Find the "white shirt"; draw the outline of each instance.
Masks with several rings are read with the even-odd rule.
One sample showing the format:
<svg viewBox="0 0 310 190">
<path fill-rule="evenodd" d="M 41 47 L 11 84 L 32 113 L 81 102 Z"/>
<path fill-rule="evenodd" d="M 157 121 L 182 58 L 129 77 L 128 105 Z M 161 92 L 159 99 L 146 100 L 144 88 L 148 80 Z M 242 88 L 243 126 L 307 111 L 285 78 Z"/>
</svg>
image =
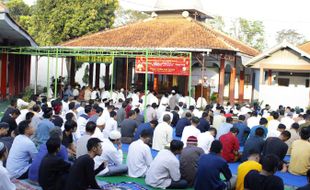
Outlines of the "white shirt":
<svg viewBox="0 0 310 190">
<path fill-rule="evenodd" d="M 115 130 L 117 130 L 117 121 L 113 118 L 110 117 L 106 122 L 105 127 L 102 132 L 104 136 L 104 138 L 108 138 L 110 133 L 111 132 Z"/>
<path fill-rule="evenodd" d="M 16 188 L 16 186 L 10 181 L 10 177 L 8 172 L 6 168 L 4 166 L 3 168 L 3 163 L 4 162 L 0 161 L 0 189 L 3 190 L 15 190 Z"/>
<path fill-rule="evenodd" d="M 97 94 L 99 94 L 99 92 L 95 90 L 91 92 L 91 99 L 93 100 L 97 99 Z"/>
<path fill-rule="evenodd" d="M 215 115 L 213 121 L 213 127 L 217 129 L 218 130 L 221 125 L 225 122 L 226 118 L 222 115 L 218 114 L 220 115 Z"/>
<path fill-rule="evenodd" d="M 34 143 L 32 142 L 30 138 L 24 135 L 18 135 L 14 140 L 8 156 L 7 162 L 6 166 L 11 178 L 18 178 L 24 174 L 29 168 L 31 164 L 30 160 L 33 160 L 38 152 L 36 148 Z"/>
<path fill-rule="evenodd" d="M 199 118 L 203 117 L 202 116 L 202 114 L 203 112 L 197 109 L 194 109 L 193 111 L 193 115 Z"/>
<path fill-rule="evenodd" d="M 123 161 L 123 153 L 121 149 L 118 150 L 114 145 L 109 139 L 104 139 L 101 144 L 102 146 L 102 152 L 101 156 L 97 156 L 94 158 L 95 164 L 95 169 L 96 169 L 104 162 L 102 161 L 107 161 L 109 166 L 117 165 L 121 165 Z M 103 170 L 97 175 L 103 175 L 108 172 L 107 170 Z"/>
<path fill-rule="evenodd" d="M 214 135 L 213 137 L 209 131 L 206 131 L 206 132 L 198 134 L 197 138 L 198 142 L 198 145 L 197 146 L 203 149 L 206 155 L 207 154 L 208 154 L 210 150 L 212 142 L 214 141 Z"/>
<path fill-rule="evenodd" d="M 102 141 L 105 139 L 103 134 L 101 130 L 97 127 L 96 128 L 94 134 L 93 133 L 92 138 L 97 138 L 101 140 Z"/>
<path fill-rule="evenodd" d="M 129 176 L 134 178 L 143 177 L 145 176 L 148 168 L 149 168 L 152 161 L 153 160 L 150 147 L 144 143 L 140 138 L 139 140 L 132 142 L 129 147 L 128 151 L 127 162 L 128 170 L 128 174 Z"/>
<path fill-rule="evenodd" d="M 281 123 L 285 125 L 287 130 L 291 128 L 291 126 L 295 121 L 290 117 L 286 117 L 288 116 L 284 117 L 281 119 Z"/>
<path fill-rule="evenodd" d="M 15 121 L 16 121 L 17 125 L 22 121 L 24 121 L 26 118 L 26 114 L 30 111 L 27 109 L 24 109 L 20 110 L 20 112 L 21 114 L 17 117 Z"/>
<path fill-rule="evenodd" d="M 20 110 L 20 108 L 28 106 L 29 104 L 30 103 L 26 102 L 23 100 L 19 98 L 17 100 L 17 106 Z"/>
<path fill-rule="evenodd" d="M 173 118 L 173 114 L 171 112 L 165 111 L 164 111 L 161 116 L 158 120 L 159 123 L 164 121 L 163 120 L 164 115 L 168 114 L 169 116 L 170 114 L 170 120 L 171 122 Z"/>
<path fill-rule="evenodd" d="M 272 137 L 279 137 L 281 134 L 281 132 L 277 130 L 269 130 L 268 128 L 268 131 L 267 138 Z"/>
<path fill-rule="evenodd" d="M 184 147 L 186 147 L 188 137 L 193 136 L 197 137 L 197 136 L 201 133 L 200 130 L 195 127 L 196 126 L 191 125 L 190 126 L 186 126 L 183 131 L 182 135 L 181 140 L 184 144 Z"/>
<path fill-rule="evenodd" d="M 269 121 L 267 127 L 269 132 L 270 131 L 276 131 L 280 123 L 278 120 L 272 119 L 274 120 L 271 120 Z"/>
<path fill-rule="evenodd" d="M 256 117 L 250 117 L 247 121 L 247 125 L 250 129 L 254 127 L 255 126 L 259 125 L 260 118 Z"/>
<path fill-rule="evenodd" d="M 85 131 L 86 125 L 88 121 L 89 120 L 84 117 L 84 116 L 80 116 L 77 120 L 77 130 L 76 132 L 78 137 L 79 137 L 83 136 L 86 131 L 86 129 Z"/>
<path fill-rule="evenodd" d="M 159 151 L 165 148 L 166 145 L 169 145 L 173 138 L 173 131 L 172 127 L 165 122 L 163 122 L 158 124 L 154 131 L 153 138 L 152 148 L 158 151 Z"/>
<path fill-rule="evenodd" d="M 168 97 L 163 96 L 160 101 L 160 105 L 168 105 L 169 104 L 169 100 Z"/>
<path fill-rule="evenodd" d="M 74 89 L 73 92 L 73 96 L 79 96 L 79 90 L 78 89 Z"/>
<path fill-rule="evenodd" d="M 160 151 L 151 164 L 149 170 L 147 171 L 145 180 L 146 184 L 156 188 L 159 188 L 164 189 L 171 185 L 172 180 L 175 181 L 179 181 L 181 176 L 180 173 L 180 165 L 179 161 L 173 153 L 169 150 L 164 149 Z"/>
</svg>

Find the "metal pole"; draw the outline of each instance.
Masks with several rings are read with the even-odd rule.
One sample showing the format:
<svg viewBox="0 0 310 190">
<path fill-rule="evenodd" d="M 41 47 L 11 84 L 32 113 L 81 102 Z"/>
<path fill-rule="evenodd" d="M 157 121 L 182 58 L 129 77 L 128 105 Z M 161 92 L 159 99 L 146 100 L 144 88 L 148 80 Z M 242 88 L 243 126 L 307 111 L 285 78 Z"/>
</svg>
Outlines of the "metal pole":
<svg viewBox="0 0 310 190">
<path fill-rule="evenodd" d="M 128 70 L 129 66 L 127 65 L 129 64 L 128 61 L 128 56 L 127 54 L 126 65 L 126 96 L 127 98 L 128 84 L 128 72 L 129 74 Z"/>
<path fill-rule="evenodd" d="M 113 86 L 114 74 L 114 52 L 112 52 L 112 70 L 111 81 L 110 88 L 111 86 L 110 91 L 110 95 L 112 99 Z"/>
<path fill-rule="evenodd" d="M 57 94 L 58 82 L 58 48 L 56 48 L 56 71 L 55 76 L 54 91 L 54 98 L 56 99 L 57 98 Z"/>
<path fill-rule="evenodd" d="M 144 118 L 146 122 L 147 112 L 146 114 L 147 99 L 148 82 L 148 59 L 149 53 L 147 49 L 146 52 L 146 64 L 145 79 L 145 89 L 144 104 Z"/>
<path fill-rule="evenodd" d="M 50 59 L 49 50 L 48 53 L 48 60 L 47 75 L 47 98 L 51 97 L 50 96 L 50 80 L 49 82 L 50 78 Z"/>
<path fill-rule="evenodd" d="M 192 85 L 191 86 L 192 80 L 192 54 L 190 51 L 190 70 L 189 81 L 188 85 L 189 93 L 190 100 L 189 98 L 189 105 L 191 103 L 192 91 L 191 87 Z"/>
<path fill-rule="evenodd" d="M 37 88 L 38 74 L 38 56 L 36 56 L 35 61 L 35 83 L 34 94 L 37 94 Z"/>
<path fill-rule="evenodd" d="M 205 53 L 204 52 L 202 53 L 203 59 L 202 64 L 201 79 L 201 99 L 200 108 L 202 108 L 202 101 L 204 86 L 203 88 L 204 80 L 204 76 L 205 62 Z"/>
</svg>

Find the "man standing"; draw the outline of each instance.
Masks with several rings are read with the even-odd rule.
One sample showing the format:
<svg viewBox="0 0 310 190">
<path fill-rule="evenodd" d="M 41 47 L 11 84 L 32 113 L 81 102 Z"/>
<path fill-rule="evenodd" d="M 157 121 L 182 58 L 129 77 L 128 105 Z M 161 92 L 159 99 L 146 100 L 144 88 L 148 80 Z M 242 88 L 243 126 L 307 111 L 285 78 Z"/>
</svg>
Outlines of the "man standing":
<svg viewBox="0 0 310 190">
<path fill-rule="evenodd" d="M 153 159 L 152 156 L 150 147 L 147 145 L 150 143 L 151 139 L 151 135 L 147 130 L 143 130 L 140 134 L 140 139 L 135 141 L 129 145 L 127 160 L 128 170 L 128 174 L 129 176 L 134 178 L 145 177 L 147 171 Z"/>
<path fill-rule="evenodd" d="M 105 170 L 99 173 L 98 175 L 103 176 L 112 176 L 119 175 L 123 174 L 127 172 L 128 168 L 126 165 L 122 164 L 123 162 L 123 156 L 121 140 L 121 135 L 119 131 L 112 131 L 109 135 L 109 139 L 104 139 L 102 143 L 101 144 L 103 148 L 102 153 L 101 155 L 94 158 L 95 164 L 95 168 L 96 168 L 100 167 L 101 163 L 105 161 L 107 161 L 108 162 L 107 171 Z"/>
<path fill-rule="evenodd" d="M 106 162 L 102 162 L 99 167 L 95 170 L 94 171 L 94 166 L 95 164 L 93 158 L 97 156 L 100 156 L 102 152 L 101 141 L 97 138 L 90 138 L 87 144 L 88 154 L 79 157 L 71 168 L 70 173 L 69 173 L 66 185 L 66 190 L 83 190 L 91 188 L 92 189 L 101 189 L 97 183 L 95 177 L 98 173 L 104 169 L 105 169 Z"/>
<path fill-rule="evenodd" d="M 165 148 L 165 146 L 169 145 L 173 138 L 173 130 L 171 126 L 170 127 L 171 119 L 170 115 L 166 114 L 163 118 L 163 122 L 161 123 L 155 128 L 154 133 L 152 144 L 152 148 L 155 150 L 159 151 Z"/>
<path fill-rule="evenodd" d="M 170 144 L 170 150 L 164 149 L 160 151 L 151 164 L 149 169 L 146 174 L 145 183 L 155 188 L 170 189 L 182 189 L 187 188 L 187 183 L 185 180 L 181 180 L 180 168 L 180 164 L 178 158 L 177 160 L 176 155 L 180 154 L 183 148 L 183 144 L 182 142 L 177 140 L 173 140 Z"/>
<path fill-rule="evenodd" d="M 191 136 L 187 138 L 187 145 L 182 151 L 180 157 L 180 164 L 181 178 L 186 180 L 191 188 L 194 184 L 196 174 L 198 166 L 198 161 L 201 155 L 205 154 L 204 153 L 203 149 L 198 147 L 197 146 L 198 141 L 196 137 L 195 136 Z"/>
<path fill-rule="evenodd" d="M 236 162 L 239 158 L 240 156 L 238 150 L 239 152 L 240 145 L 239 147 L 239 142 L 236 136 L 237 136 L 239 131 L 238 130 L 238 129 L 234 127 L 232 128 L 231 128 L 229 133 L 226 134 L 221 136 L 220 138 L 221 144 L 222 142 L 223 148 L 222 157 L 228 162 Z"/>
<path fill-rule="evenodd" d="M 205 154 L 200 157 L 198 164 L 198 170 L 196 175 L 195 190 L 205 190 L 210 189 L 215 190 L 222 190 L 226 189 L 229 190 L 233 189 L 233 187 L 235 183 L 235 178 L 233 177 L 232 176 L 231 172 L 227 163 L 221 156 L 222 149 L 222 145 L 220 141 L 216 140 L 212 142 L 212 143 L 209 154 Z M 225 182 L 221 180 L 220 176 L 221 172 L 224 176 L 225 178 Z"/>
</svg>

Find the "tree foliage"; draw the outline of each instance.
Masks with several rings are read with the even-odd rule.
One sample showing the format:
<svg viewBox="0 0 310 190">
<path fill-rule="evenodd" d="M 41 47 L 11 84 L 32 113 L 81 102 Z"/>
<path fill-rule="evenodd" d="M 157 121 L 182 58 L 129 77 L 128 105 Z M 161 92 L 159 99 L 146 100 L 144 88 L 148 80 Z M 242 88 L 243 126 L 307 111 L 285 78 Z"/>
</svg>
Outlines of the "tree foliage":
<svg viewBox="0 0 310 190">
<path fill-rule="evenodd" d="M 246 19 L 242 18 L 237 18 L 233 23 L 230 34 L 234 37 L 245 43 L 259 50 L 263 50 L 266 46 L 265 42 L 264 31 L 264 26 L 262 21 L 250 21 Z"/>
<path fill-rule="evenodd" d="M 125 25 L 133 23 L 139 21 L 149 18 L 149 15 L 146 14 L 138 11 L 127 9 L 122 8 L 124 7 L 119 6 L 115 13 L 116 18 L 115 21 L 114 26 L 116 27 Z"/>
<path fill-rule="evenodd" d="M 222 16 L 214 16 L 214 19 L 210 19 L 206 22 L 210 25 L 211 25 L 211 27 L 218 30 L 226 33 L 225 28 L 225 22 Z"/>
<path fill-rule="evenodd" d="M 9 10 L 12 17 L 35 39 L 37 43 L 44 46 L 51 45 L 56 45 L 62 42 L 91 33 L 93 33 L 109 28 L 113 25 L 115 16 L 114 12 L 118 6 L 118 0 L 37 0 L 36 4 L 30 7 L 23 2 L 23 0 L 10 0 L 5 3 Z"/>
<path fill-rule="evenodd" d="M 31 8 L 26 4 L 25 4 L 23 0 L 11 0 L 5 3 L 5 4 L 7 8 L 8 8 L 13 19 L 19 23 L 20 19 L 20 17 L 25 16 L 29 16 L 31 12 Z"/>
<path fill-rule="evenodd" d="M 118 5 L 118 1 L 112 0 L 38 0 L 35 6 L 31 20 L 32 20 L 32 25 L 29 33 L 34 36 L 37 42 L 42 45 L 55 45 L 68 40 L 85 35 L 85 34 L 97 32 L 111 27 L 114 22 L 114 12 Z"/>
<path fill-rule="evenodd" d="M 286 41 L 294 45 L 299 45 L 305 42 L 306 40 L 305 36 L 297 32 L 296 30 L 292 29 L 284 29 L 282 30 L 277 32 L 277 34 L 276 39 L 277 43 L 282 43 L 280 42 Z"/>
</svg>

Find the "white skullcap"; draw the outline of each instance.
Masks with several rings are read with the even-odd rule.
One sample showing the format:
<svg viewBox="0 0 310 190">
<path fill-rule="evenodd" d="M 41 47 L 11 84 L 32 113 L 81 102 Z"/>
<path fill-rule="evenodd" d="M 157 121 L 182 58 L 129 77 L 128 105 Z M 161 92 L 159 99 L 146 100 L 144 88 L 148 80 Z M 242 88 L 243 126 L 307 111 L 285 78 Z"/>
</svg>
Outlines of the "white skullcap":
<svg viewBox="0 0 310 190">
<path fill-rule="evenodd" d="M 99 126 L 105 125 L 105 121 L 103 117 L 99 117 L 97 120 L 96 125 Z"/>
<path fill-rule="evenodd" d="M 115 131 L 111 131 L 109 135 L 109 138 L 112 140 L 116 140 L 121 138 L 121 133 L 119 131 L 113 130 Z"/>
</svg>

